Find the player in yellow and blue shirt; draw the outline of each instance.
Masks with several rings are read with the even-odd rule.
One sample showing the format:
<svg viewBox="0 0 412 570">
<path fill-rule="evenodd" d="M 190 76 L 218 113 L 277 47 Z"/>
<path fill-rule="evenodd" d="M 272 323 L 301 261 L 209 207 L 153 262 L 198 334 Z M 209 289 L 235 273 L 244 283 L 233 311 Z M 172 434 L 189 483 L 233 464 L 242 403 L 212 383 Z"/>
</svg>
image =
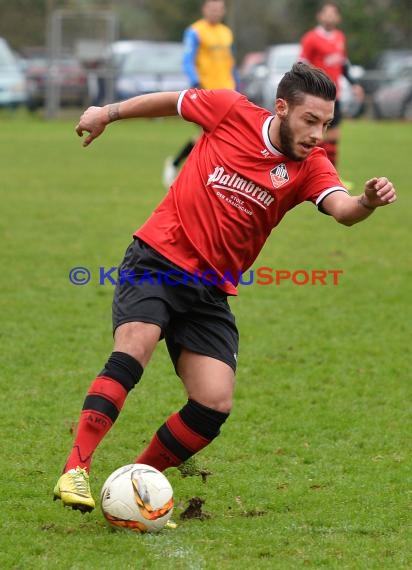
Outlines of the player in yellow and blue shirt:
<svg viewBox="0 0 412 570">
<path fill-rule="evenodd" d="M 233 52 L 234 41 L 233 34 L 230 28 L 222 22 L 226 12 L 225 0 L 204 0 L 202 7 L 202 18 L 193 23 L 185 30 L 183 38 L 184 46 L 183 68 L 187 76 L 191 87 L 206 89 L 237 89 L 239 85 L 235 59 Z M 176 176 L 178 167 L 191 151 L 196 141 L 191 138 L 174 158 L 169 157 L 166 161 L 163 176 L 164 185 L 168 188 Z"/>
</svg>

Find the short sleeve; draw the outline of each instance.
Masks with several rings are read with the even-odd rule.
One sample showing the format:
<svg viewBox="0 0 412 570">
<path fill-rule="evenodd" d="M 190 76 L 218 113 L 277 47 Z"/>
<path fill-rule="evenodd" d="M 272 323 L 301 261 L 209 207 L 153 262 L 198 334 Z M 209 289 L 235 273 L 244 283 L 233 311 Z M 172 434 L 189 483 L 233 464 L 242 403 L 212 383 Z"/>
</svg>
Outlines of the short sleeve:
<svg viewBox="0 0 412 570">
<path fill-rule="evenodd" d="M 237 102 L 244 97 L 240 94 L 231 90 L 209 90 L 189 89 L 181 93 L 178 103 L 178 112 L 183 119 L 198 124 L 207 132 L 211 132 L 218 125 L 233 106 Z"/>
</svg>

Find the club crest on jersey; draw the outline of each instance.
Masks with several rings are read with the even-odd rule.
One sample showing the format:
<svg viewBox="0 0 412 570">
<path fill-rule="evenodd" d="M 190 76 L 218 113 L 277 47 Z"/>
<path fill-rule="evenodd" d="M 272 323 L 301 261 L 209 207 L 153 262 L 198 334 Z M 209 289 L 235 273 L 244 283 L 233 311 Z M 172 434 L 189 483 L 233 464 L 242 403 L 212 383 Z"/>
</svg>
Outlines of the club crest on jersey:
<svg viewBox="0 0 412 570">
<path fill-rule="evenodd" d="M 272 183 L 275 188 L 279 188 L 280 187 L 289 181 L 289 177 L 286 166 L 283 162 L 274 168 L 270 171 L 270 175 Z"/>
</svg>

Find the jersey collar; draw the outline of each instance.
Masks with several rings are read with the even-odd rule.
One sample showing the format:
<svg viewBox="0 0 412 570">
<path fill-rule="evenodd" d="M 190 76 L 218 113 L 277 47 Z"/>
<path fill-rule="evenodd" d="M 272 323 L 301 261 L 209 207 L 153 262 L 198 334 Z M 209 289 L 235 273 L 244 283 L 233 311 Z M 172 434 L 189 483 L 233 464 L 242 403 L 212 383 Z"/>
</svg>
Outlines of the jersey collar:
<svg viewBox="0 0 412 570">
<path fill-rule="evenodd" d="M 336 30 L 336 29 L 328 31 L 323 27 L 319 25 L 317 27 L 316 25 L 315 31 L 321 36 L 326 38 L 330 38 L 331 37 L 335 34 Z"/>
<path fill-rule="evenodd" d="M 271 115 L 264 121 L 262 128 L 262 136 L 266 147 L 273 155 L 278 156 L 283 156 L 283 154 L 275 147 L 273 145 L 270 140 L 269 135 L 269 130 L 270 124 L 274 117 L 275 116 Z"/>
</svg>

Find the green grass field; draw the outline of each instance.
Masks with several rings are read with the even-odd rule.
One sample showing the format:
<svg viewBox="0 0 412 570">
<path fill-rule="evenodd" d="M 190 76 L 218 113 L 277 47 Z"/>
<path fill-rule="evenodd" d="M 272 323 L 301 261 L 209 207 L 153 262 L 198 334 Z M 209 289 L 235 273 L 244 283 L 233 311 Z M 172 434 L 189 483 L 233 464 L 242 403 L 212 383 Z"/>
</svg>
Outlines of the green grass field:
<svg viewBox="0 0 412 570">
<path fill-rule="evenodd" d="M 400 198 L 395 205 L 376 212 L 369 220 L 351 228 L 340 226 L 306 203 L 290 213 L 272 235 L 254 267 L 265 266 L 280 270 L 342 270 L 338 285 L 298 286 L 289 281 L 277 286 L 243 286 L 232 303 L 242 338 L 234 409 L 219 438 L 197 457 L 197 467 L 211 472 L 204 483 L 200 476 L 183 477 L 177 469 L 166 472 L 175 490 L 177 530 L 142 536 L 109 531 L 98 508 L 89 516 L 73 512 L 52 501 L 53 487 L 71 446 L 72 434 L 88 386 L 111 352 L 111 285 L 98 285 L 98 268 L 118 265 L 133 233 L 164 195 L 160 180 L 163 162 L 195 129 L 176 119 L 116 123 L 87 150 L 73 132 L 77 117 L 49 123 L 20 113 L 0 115 L 1 175 L 1 383 L 2 531 L 0 537 L 0 567 L 6 569 L 131 569 L 218 570 L 247 568 L 291 570 L 308 568 L 371 570 L 412 568 L 411 386 L 410 235 L 412 126 L 407 123 L 345 122 L 341 158 L 342 176 L 354 182 L 356 194 L 362 190 L 363 181 L 374 175 L 388 175 L 396 184 Z M 97 499 L 105 478 L 118 466 L 132 462 L 164 419 L 184 403 L 184 393 L 172 370 L 164 345 L 160 345 L 138 388 L 131 394 L 118 421 L 96 453 L 92 471 L 92 488 Z M 179 521 L 180 515 L 195 495 L 204 500 L 205 520 Z M 67 278 L 71 267 L 86 266 L 93 276 L 87 285 L 74 287 Z"/>
</svg>

